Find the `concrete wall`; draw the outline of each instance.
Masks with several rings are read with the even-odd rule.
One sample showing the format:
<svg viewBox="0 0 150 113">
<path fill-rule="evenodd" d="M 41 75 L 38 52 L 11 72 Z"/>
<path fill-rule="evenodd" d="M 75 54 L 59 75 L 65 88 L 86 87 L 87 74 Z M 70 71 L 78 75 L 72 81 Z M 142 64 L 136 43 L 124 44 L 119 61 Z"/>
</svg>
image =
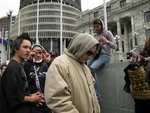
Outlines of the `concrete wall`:
<svg viewBox="0 0 150 113">
<path fill-rule="evenodd" d="M 127 93 L 123 90 L 123 88 L 125 84 L 124 78 L 125 74 L 123 70 L 128 64 L 128 62 L 122 62 L 118 63 L 112 63 L 106 64 L 100 71 L 99 69 L 97 73 L 98 75 L 98 80 L 99 78 L 101 92 L 102 100 L 100 103 L 101 109 L 101 113 L 134 113 L 134 102 L 132 97 Z"/>
</svg>

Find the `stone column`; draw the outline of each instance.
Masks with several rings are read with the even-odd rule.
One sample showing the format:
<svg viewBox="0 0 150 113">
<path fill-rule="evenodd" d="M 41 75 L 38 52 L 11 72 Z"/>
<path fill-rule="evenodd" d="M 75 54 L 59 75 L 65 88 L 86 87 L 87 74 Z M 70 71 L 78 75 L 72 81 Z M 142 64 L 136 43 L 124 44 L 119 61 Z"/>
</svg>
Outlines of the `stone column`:
<svg viewBox="0 0 150 113">
<path fill-rule="evenodd" d="M 124 43 L 125 52 L 127 52 L 131 49 L 129 47 L 130 43 L 129 45 L 129 39 L 127 29 L 127 22 L 124 22 L 124 39 L 125 37 L 124 41 L 125 45 Z"/>
<path fill-rule="evenodd" d="M 132 30 L 132 34 L 129 39 L 132 39 L 132 44 L 134 49 L 135 43 L 134 36 L 133 36 L 135 31 L 135 27 L 134 16 L 132 14 L 131 19 L 131 24 Z M 129 42 L 131 43 L 130 40 Z M 130 43 L 129 46 L 130 48 Z"/>
<path fill-rule="evenodd" d="M 53 39 L 51 37 L 51 45 L 50 43 L 51 47 L 50 50 L 53 51 Z"/>
<path fill-rule="evenodd" d="M 121 31 L 121 27 L 120 20 L 117 20 L 117 31 L 118 39 L 115 40 L 118 41 L 119 49 L 120 52 L 122 52 L 122 44 Z"/>
<path fill-rule="evenodd" d="M 118 42 L 118 46 L 119 46 L 118 50 L 114 52 L 114 62 L 121 62 L 123 59 L 122 46 L 121 32 L 121 27 L 120 20 L 121 19 L 117 20 L 117 31 L 116 42 Z"/>
</svg>

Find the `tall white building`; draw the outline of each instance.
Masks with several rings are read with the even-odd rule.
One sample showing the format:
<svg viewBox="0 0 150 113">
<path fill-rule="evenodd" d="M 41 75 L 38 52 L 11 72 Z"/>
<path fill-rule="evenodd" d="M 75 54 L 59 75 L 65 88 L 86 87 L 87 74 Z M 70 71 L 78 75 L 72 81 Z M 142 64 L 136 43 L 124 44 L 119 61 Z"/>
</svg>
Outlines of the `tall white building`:
<svg viewBox="0 0 150 113">
<path fill-rule="evenodd" d="M 11 39 L 14 39 L 23 32 L 28 32 L 30 36 L 34 41 L 34 43 L 36 43 L 36 39 L 38 39 L 40 44 L 45 48 L 48 52 L 53 51 L 59 54 L 60 54 L 60 39 L 61 25 L 60 27 L 61 21 L 61 0 L 20 0 L 20 9 L 15 22 L 12 28 L 10 36 Z M 63 47 L 61 48 L 65 48 L 67 45 L 69 41 L 76 33 L 75 29 L 76 20 L 77 16 L 81 13 L 81 1 L 79 0 L 62 0 L 62 45 Z"/>
</svg>

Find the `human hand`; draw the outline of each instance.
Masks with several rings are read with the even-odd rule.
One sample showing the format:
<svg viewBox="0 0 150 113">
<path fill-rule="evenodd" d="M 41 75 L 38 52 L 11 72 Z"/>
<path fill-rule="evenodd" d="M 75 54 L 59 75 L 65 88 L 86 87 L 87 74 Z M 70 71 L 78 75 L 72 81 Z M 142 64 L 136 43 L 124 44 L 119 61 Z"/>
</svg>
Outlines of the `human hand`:
<svg viewBox="0 0 150 113">
<path fill-rule="evenodd" d="M 42 105 L 43 102 L 45 102 L 43 93 L 41 93 L 41 98 L 36 104 L 36 106 L 38 106 Z"/>
<path fill-rule="evenodd" d="M 109 43 L 109 39 L 108 41 L 107 38 L 103 36 L 98 40 L 101 41 L 104 43 Z"/>
<path fill-rule="evenodd" d="M 36 50 L 31 50 L 29 55 L 28 60 L 32 60 L 35 55 L 37 54 Z"/>
<path fill-rule="evenodd" d="M 51 55 L 45 50 L 44 50 L 43 54 L 42 54 L 44 59 L 46 63 L 50 62 L 51 58 Z"/>
<path fill-rule="evenodd" d="M 41 103 L 46 101 L 44 101 L 44 97 L 42 93 L 41 92 L 37 92 L 35 93 L 34 93 L 30 95 L 31 97 L 31 101 L 36 103 L 43 104 Z"/>
</svg>

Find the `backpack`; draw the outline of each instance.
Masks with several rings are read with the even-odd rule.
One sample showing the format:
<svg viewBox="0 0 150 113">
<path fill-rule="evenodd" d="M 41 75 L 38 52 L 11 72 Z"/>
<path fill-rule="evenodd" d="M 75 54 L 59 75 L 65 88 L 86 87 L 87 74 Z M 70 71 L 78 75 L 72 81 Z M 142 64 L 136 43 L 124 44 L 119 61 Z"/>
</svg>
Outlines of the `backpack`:
<svg viewBox="0 0 150 113">
<path fill-rule="evenodd" d="M 150 99 L 150 91 L 147 79 L 146 78 L 146 72 L 143 66 L 137 67 L 137 69 L 130 69 L 132 68 L 131 65 L 134 65 L 132 64 L 130 65 L 129 63 L 129 65 L 130 67 L 127 69 L 126 70 L 127 73 L 125 74 L 127 74 L 126 77 L 126 83 L 128 79 L 129 84 L 128 82 L 128 89 L 129 89 L 130 84 L 132 86 L 132 90 L 130 92 L 130 90 L 126 90 L 127 88 L 127 84 L 125 89 L 125 86 L 124 89 L 127 93 L 131 93 L 132 97 L 136 99 Z M 128 78 L 127 76 L 128 75 Z"/>
</svg>

